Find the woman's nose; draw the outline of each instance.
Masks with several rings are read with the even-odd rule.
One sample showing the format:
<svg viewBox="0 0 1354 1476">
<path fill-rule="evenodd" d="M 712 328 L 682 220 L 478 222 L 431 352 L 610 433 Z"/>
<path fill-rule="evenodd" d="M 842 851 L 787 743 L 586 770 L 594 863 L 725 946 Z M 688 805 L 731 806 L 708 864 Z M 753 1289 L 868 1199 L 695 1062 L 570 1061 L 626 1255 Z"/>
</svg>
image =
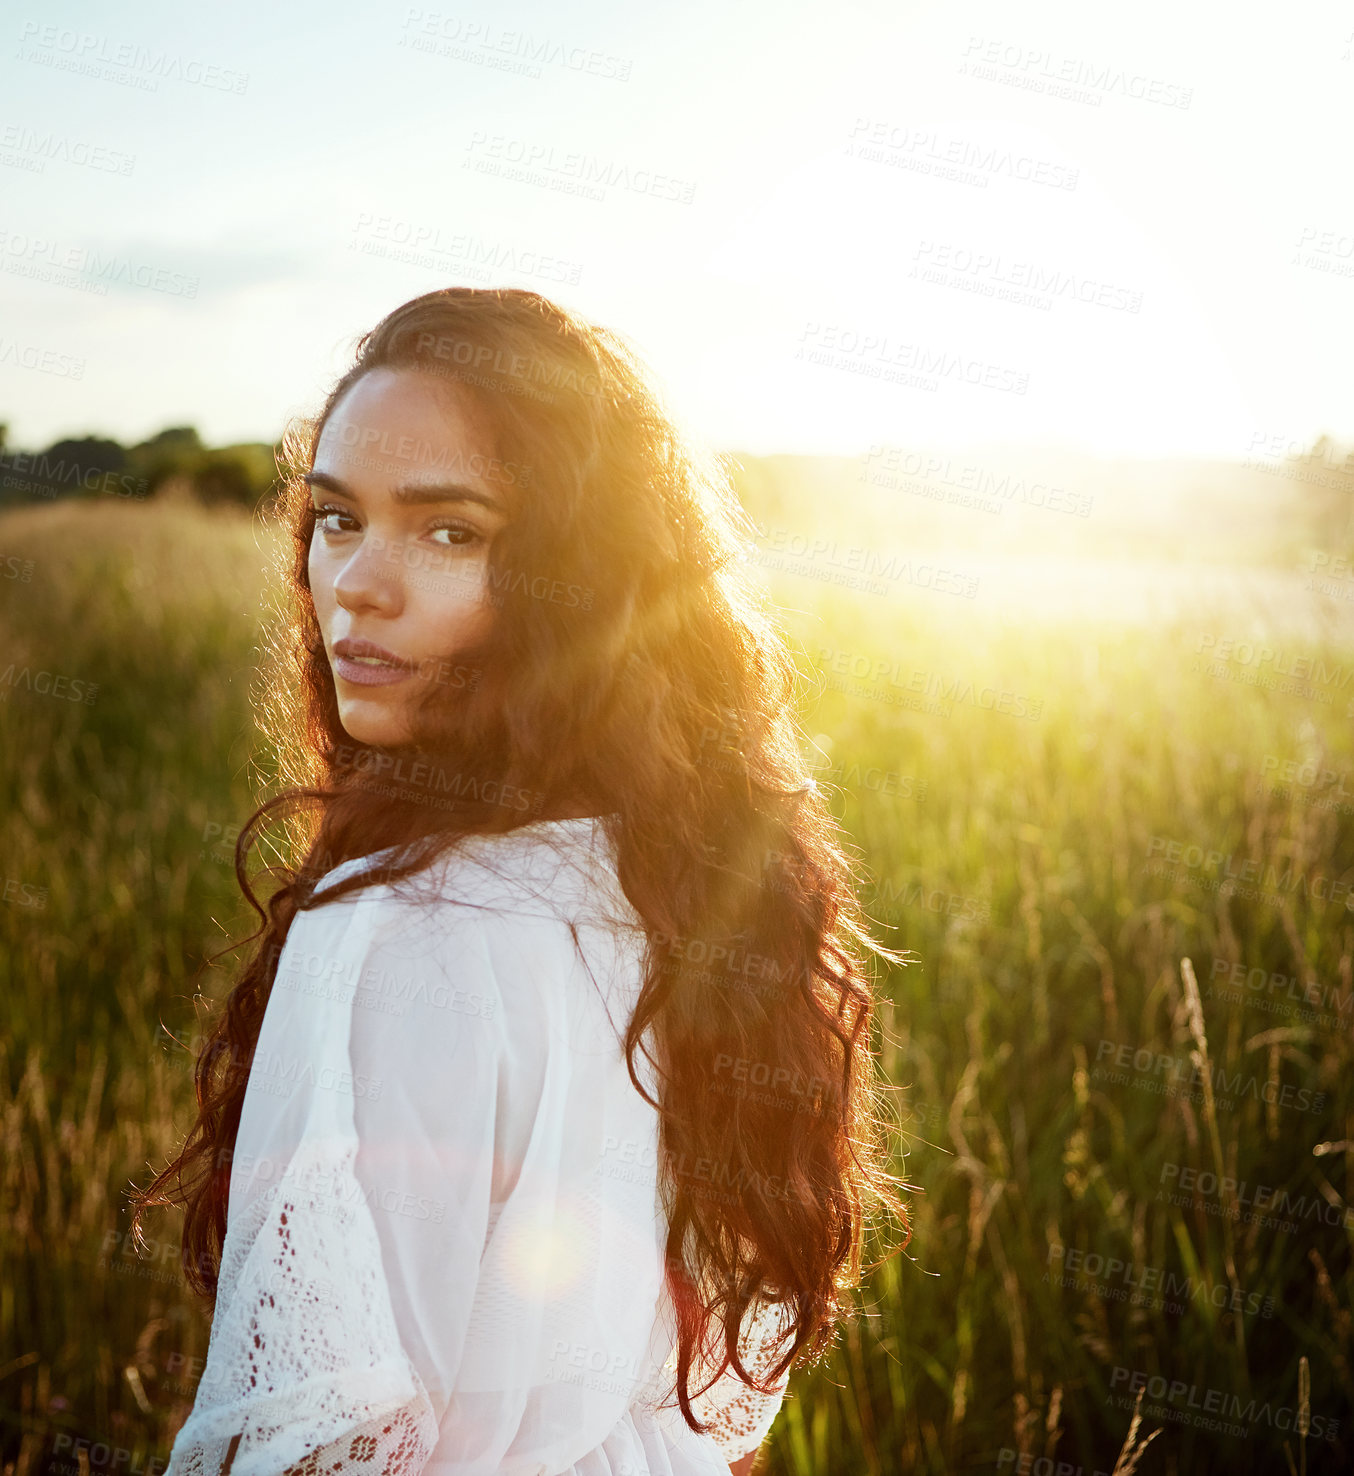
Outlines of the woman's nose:
<svg viewBox="0 0 1354 1476">
<path fill-rule="evenodd" d="M 378 537 L 370 536 L 365 538 L 336 576 L 334 586 L 336 600 L 345 610 L 354 611 L 364 608 L 389 611 L 398 609 L 403 602 L 404 594 L 401 578 L 400 547 Z"/>
</svg>

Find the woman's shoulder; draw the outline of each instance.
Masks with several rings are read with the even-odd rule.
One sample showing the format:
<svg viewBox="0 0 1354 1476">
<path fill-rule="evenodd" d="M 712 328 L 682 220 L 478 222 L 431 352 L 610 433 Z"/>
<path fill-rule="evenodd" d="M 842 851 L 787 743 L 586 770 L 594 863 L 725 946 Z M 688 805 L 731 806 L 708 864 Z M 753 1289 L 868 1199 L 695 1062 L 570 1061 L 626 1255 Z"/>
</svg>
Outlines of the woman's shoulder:
<svg viewBox="0 0 1354 1476">
<path fill-rule="evenodd" d="M 594 1057 L 626 1023 L 642 986 L 648 935 L 618 881 L 613 845 L 599 817 L 533 823 L 506 834 L 469 837 L 409 878 L 360 886 L 326 904 L 323 894 L 395 854 L 397 846 L 345 861 L 321 877 L 310 905 L 296 915 L 278 972 L 282 986 L 324 991 L 349 1006 L 353 1041 L 367 1041 L 380 1060 L 395 1060 L 413 1032 L 440 1048 L 450 1033 L 480 1052 L 493 1036 L 519 1066 L 533 1051 L 540 1059 L 553 1038 Z"/>
<path fill-rule="evenodd" d="M 378 895 L 382 901 L 423 906 L 441 903 L 502 914 L 551 919 L 573 925 L 595 925 L 623 932 L 643 932 L 642 920 L 624 893 L 617 874 L 615 846 L 602 816 L 535 822 L 501 834 L 468 836 L 406 881 L 394 884 L 378 883 L 348 895 L 355 897 Z M 390 847 L 343 862 L 322 876 L 314 891 L 315 900 L 354 874 L 368 871 L 394 856 L 399 847 Z"/>
</svg>

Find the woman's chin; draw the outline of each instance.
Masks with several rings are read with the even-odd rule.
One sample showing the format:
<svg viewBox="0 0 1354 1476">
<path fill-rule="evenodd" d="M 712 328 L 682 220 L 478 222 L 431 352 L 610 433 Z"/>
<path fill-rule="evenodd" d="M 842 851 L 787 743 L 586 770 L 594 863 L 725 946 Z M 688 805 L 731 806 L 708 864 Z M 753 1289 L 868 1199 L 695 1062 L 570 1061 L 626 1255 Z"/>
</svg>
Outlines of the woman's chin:
<svg viewBox="0 0 1354 1476">
<path fill-rule="evenodd" d="M 394 747 L 406 741 L 405 727 L 391 715 L 361 710 L 368 707 L 368 703 L 358 702 L 344 708 L 340 713 L 340 722 L 344 730 L 353 741 L 370 747 Z"/>
</svg>

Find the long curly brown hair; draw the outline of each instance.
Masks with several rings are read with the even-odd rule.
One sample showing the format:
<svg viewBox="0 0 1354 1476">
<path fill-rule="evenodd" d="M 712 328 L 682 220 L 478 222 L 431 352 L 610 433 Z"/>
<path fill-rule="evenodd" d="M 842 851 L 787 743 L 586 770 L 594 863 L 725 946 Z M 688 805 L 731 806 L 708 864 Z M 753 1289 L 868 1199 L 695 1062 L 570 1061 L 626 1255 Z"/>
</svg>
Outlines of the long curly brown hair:
<svg viewBox="0 0 1354 1476">
<path fill-rule="evenodd" d="M 616 849 L 619 881 L 649 935 L 645 980 L 624 1041 L 632 1082 L 659 1111 L 668 1283 L 678 1321 L 678 1404 L 695 1431 L 689 1384 L 698 1351 L 761 1388 L 828 1349 L 860 1277 L 866 1228 L 881 1214 L 911 1233 L 887 1163 L 888 1136 L 871 1035 L 875 1001 L 866 956 L 906 961 L 870 938 L 837 824 L 810 775 L 793 709 L 797 670 L 765 597 L 746 573 L 745 551 L 755 529 L 733 493 L 729 464 L 683 437 L 645 368 L 624 340 L 530 291 L 456 288 L 431 292 L 397 308 L 359 341 L 354 366 L 337 382 L 317 417 L 289 426 L 273 513 L 287 531 L 280 570 L 288 599 L 265 660 L 260 721 L 278 756 L 282 791 L 255 809 L 236 841 L 235 875 L 260 920 L 249 957 L 196 1058 L 197 1121 L 178 1156 L 135 1199 L 135 1227 L 149 1204 L 184 1204 L 184 1262 L 190 1285 L 213 1301 L 226 1228 L 230 1164 L 255 1045 L 287 929 L 323 874 L 344 860 L 396 848 L 389 859 L 326 890 L 325 899 L 415 874 L 470 834 L 509 832 L 585 795 Z M 379 366 L 439 374 L 482 407 L 523 503 L 488 553 L 497 614 L 482 645 L 461 655 L 475 679 L 430 686 L 416 748 L 459 778 L 434 805 L 424 785 L 393 779 L 392 751 L 355 743 L 343 729 L 307 575 L 315 513 L 305 482 L 323 425 L 358 377 Z M 740 1358 L 739 1335 L 750 1306 L 777 1302 L 786 1334 L 761 1380 Z M 265 823 L 285 824 L 301 865 L 267 868 L 282 884 L 261 904 L 245 870 Z M 657 1071 L 657 1100 L 636 1073 L 637 1049 Z M 538 596 L 572 587 L 588 598 Z"/>
</svg>

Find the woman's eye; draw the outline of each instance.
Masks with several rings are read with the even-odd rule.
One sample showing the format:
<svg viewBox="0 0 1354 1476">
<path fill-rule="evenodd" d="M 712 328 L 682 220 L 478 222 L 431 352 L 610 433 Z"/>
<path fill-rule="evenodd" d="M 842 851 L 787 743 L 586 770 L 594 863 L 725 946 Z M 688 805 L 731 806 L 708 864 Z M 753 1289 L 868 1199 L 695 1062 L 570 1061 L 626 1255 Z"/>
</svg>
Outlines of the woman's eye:
<svg viewBox="0 0 1354 1476">
<path fill-rule="evenodd" d="M 316 527 L 326 534 L 332 534 L 343 531 L 329 525 L 329 521 L 334 518 L 345 519 L 350 522 L 356 521 L 345 509 L 331 505 L 315 508 Z"/>
<path fill-rule="evenodd" d="M 448 541 L 450 546 L 462 547 L 478 541 L 479 535 L 476 529 L 460 523 L 437 524 L 429 530 L 430 535 L 443 532 L 452 535 Z"/>
</svg>

